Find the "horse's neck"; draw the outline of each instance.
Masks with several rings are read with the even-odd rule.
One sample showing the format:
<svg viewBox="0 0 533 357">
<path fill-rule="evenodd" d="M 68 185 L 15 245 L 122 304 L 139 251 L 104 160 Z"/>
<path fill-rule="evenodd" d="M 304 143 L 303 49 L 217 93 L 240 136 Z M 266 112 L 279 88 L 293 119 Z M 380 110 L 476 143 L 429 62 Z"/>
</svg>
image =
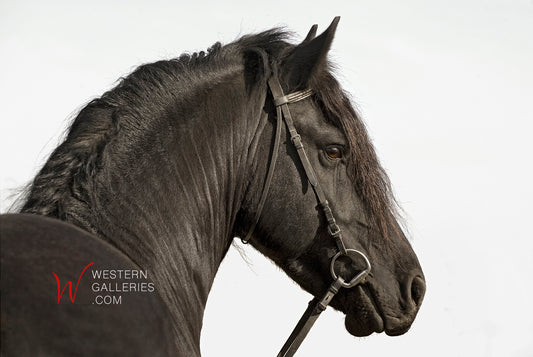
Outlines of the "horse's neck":
<svg viewBox="0 0 533 357">
<path fill-rule="evenodd" d="M 261 106 L 250 110 L 244 110 L 244 98 L 237 108 L 232 108 L 231 101 L 225 104 L 224 111 L 195 109 L 190 118 L 177 123 L 175 118 L 162 119 L 152 132 L 129 142 L 149 144 L 142 147 L 121 148 L 120 155 L 110 153 L 116 148 L 109 147 L 109 155 L 106 161 L 112 168 L 96 182 L 98 209 L 92 224 L 97 226 L 98 233 L 115 245 L 148 272 L 171 312 L 179 345 L 188 349 L 188 354 L 197 353 L 204 310 L 209 292 L 217 270 L 231 242 L 234 223 L 245 191 L 248 178 L 246 174 L 250 161 L 246 154 L 257 130 L 257 120 Z M 210 94 L 222 98 L 225 88 L 219 88 L 220 93 Z M 217 103 L 201 103 L 215 107 Z"/>
<path fill-rule="evenodd" d="M 63 219 L 94 233 L 113 244 L 149 274 L 170 312 L 174 324 L 178 345 L 184 349 L 182 355 L 199 354 L 199 342 L 204 308 L 215 274 L 230 244 L 238 213 L 246 197 L 250 197 L 250 170 L 256 172 L 255 177 L 264 177 L 267 165 L 256 161 L 258 147 L 266 145 L 268 140 L 261 140 L 267 121 L 262 112 L 267 85 L 250 87 L 249 78 L 243 74 L 243 64 L 239 61 L 193 81 L 186 75 L 180 83 L 159 83 L 150 91 L 132 96 L 138 88 L 116 89 L 117 93 L 106 94 L 106 99 L 96 100 L 83 109 L 75 120 L 65 141 L 57 148 L 34 180 L 21 211 Z"/>
</svg>

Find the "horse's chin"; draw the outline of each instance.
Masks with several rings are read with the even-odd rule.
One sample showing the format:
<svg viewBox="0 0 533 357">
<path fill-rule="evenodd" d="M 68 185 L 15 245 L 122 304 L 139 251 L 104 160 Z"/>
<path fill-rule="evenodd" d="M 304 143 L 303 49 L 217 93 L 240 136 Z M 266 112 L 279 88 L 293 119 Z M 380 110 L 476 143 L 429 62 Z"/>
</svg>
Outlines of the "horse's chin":
<svg viewBox="0 0 533 357">
<path fill-rule="evenodd" d="M 373 299 L 370 289 L 359 286 L 353 290 L 352 298 L 357 302 L 352 308 L 343 310 L 347 311 L 345 321 L 345 327 L 350 334 L 357 337 L 366 337 L 373 333 L 379 333 L 384 332 L 390 336 L 398 336 L 404 334 L 409 330 L 412 321 L 408 321 L 391 318 L 387 319 L 387 317 L 381 314 L 377 305 L 379 303 Z"/>
<path fill-rule="evenodd" d="M 373 308 L 373 311 L 365 311 L 363 313 L 360 309 L 357 313 L 351 313 L 346 315 L 345 322 L 345 326 L 348 332 L 352 335 L 358 337 L 363 337 L 368 336 L 374 332 L 379 333 L 384 331 L 384 324 L 383 320 L 379 314 Z"/>
<path fill-rule="evenodd" d="M 346 315 L 345 322 L 345 326 L 348 332 L 353 336 L 362 337 L 368 336 L 374 332 L 379 333 L 383 332 L 385 328 L 384 320 L 380 315 L 367 293 L 361 287 L 357 287 L 357 292 L 360 298 L 360 302 L 356 308 L 350 310 Z"/>
</svg>

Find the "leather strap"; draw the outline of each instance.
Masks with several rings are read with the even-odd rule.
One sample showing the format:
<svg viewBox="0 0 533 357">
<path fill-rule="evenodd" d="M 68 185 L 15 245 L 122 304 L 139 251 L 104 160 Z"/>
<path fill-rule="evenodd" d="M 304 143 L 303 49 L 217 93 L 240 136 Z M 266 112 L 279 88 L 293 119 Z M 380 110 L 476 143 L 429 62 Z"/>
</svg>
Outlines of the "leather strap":
<svg viewBox="0 0 533 357">
<path fill-rule="evenodd" d="M 282 119 L 281 114 L 278 109 L 276 124 L 276 130 L 273 148 L 269 167 L 265 181 L 262 194 L 257 208 L 255 217 L 253 223 L 250 227 L 248 232 L 245 238 L 241 239 L 243 243 L 247 244 L 252 237 L 252 235 L 259 221 L 268 193 L 272 180 L 278 155 L 281 135 Z"/>
<path fill-rule="evenodd" d="M 291 140 L 297 151 L 300 161 L 302 164 L 307 177 L 316 195 L 318 204 L 324 213 L 328 226 L 328 232 L 333 237 L 340 252 L 346 254 L 346 248 L 342 238 L 341 231 L 337 224 L 323 190 L 318 181 L 314 170 L 305 151 L 301 138 L 296 129 L 288 106 L 289 101 L 283 100 L 289 96 L 284 96 L 282 88 L 277 77 L 273 76 L 269 79 L 268 83 L 276 104 L 282 111 L 284 120 L 287 128 L 290 134 Z M 279 109 L 278 114 L 279 117 Z"/>
<path fill-rule="evenodd" d="M 294 103 L 309 97 L 312 95 L 312 90 L 307 90 L 295 92 L 290 94 L 277 96 L 272 92 L 277 113 L 275 138 L 270 162 L 262 193 L 256 212 L 255 218 L 246 235 L 242 240 L 243 243 L 248 243 L 259 221 L 271 184 L 277 160 L 281 138 L 281 130 L 283 117 L 282 107 L 285 106 L 288 108 L 287 103 Z M 272 90 L 272 86 L 270 86 L 271 92 Z"/>
<path fill-rule="evenodd" d="M 325 295 L 320 300 L 316 298 L 310 301 L 308 307 L 298 322 L 296 326 L 278 354 L 277 357 L 288 357 L 293 356 L 296 351 L 299 347 L 322 312 L 326 309 L 329 303 L 339 290 L 341 288 L 344 281 L 340 276 L 330 286 Z"/>
</svg>

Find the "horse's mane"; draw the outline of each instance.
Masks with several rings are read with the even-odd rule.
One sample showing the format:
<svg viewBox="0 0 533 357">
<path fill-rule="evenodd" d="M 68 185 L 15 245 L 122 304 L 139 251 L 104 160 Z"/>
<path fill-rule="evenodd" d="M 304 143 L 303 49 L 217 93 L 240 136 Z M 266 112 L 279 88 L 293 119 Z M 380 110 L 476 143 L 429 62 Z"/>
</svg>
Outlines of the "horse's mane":
<svg viewBox="0 0 533 357">
<path fill-rule="evenodd" d="M 234 42 L 224 46 L 217 42 L 205 52 L 181 55 L 177 58 L 143 65 L 119 81 L 117 86 L 86 105 L 74 119 L 63 142 L 55 149 L 46 163 L 27 188 L 26 199 L 21 211 L 54 217 L 72 222 L 95 233 L 95 227 L 89 226 L 91 210 L 89 206 L 90 194 L 94 188 L 92 178 L 100 168 L 103 150 L 109 142 L 113 141 L 119 131 L 133 128 L 137 130 L 146 129 L 150 124 L 150 118 L 168 114 L 168 108 L 162 104 L 195 95 L 195 91 L 208 83 L 213 86 L 223 80 L 223 73 L 230 66 L 241 66 L 248 53 L 260 53 L 274 64 L 282 62 L 284 52 L 294 46 L 287 42 L 288 33 L 278 28 L 253 35 L 247 35 Z M 368 217 L 386 237 L 396 226 L 394 218 L 396 207 L 388 177 L 379 163 L 363 122 L 334 76 L 328 70 L 311 80 L 310 86 L 316 93 L 315 98 L 328 119 L 346 132 L 351 151 L 348 168 L 357 191 L 367 209 Z"/>
<path fill-rule="evenodd" d="M 365 124 L 353 105 L 349 95 L 340 86 L 331 71 L 327 71 L 317 78 L 312 80 L 310 85 L 315 92 L 320 106 L 327 119 L 343 130 L 350 146 L 350 153 L 347 166 L 349 175 L 355 185 L 355 189 L 365 206 L 371 226 L 376 227 L 383 237 L 387 238 L 392 234 L 397 234 L 401 229 L 397 221 L 399 217 L 399 206 L 393 194 L 392 188 L 389 177 L 380 163 L 371 140 L 368 135 Z"/>
</svg>

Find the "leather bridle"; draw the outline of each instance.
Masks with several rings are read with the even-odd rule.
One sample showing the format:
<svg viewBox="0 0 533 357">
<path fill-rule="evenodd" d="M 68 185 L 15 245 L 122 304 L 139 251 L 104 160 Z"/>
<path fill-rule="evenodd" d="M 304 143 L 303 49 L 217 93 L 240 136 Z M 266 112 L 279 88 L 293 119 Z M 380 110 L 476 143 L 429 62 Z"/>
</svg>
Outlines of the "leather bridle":
<svg viewBox="0 0 533 357">
<path fill-rule="evenodd" d="M 250 240 L 260 218 L 272 180 L 280 145 L 282 121 L 284 121 L 290 135 L 291 141 L 296 149 L 307 178 L 315 193 L 318 205 L 326 218 L 328 234 L 333 238 L 338 251 L 331 259 L 330 270 L 333 282 L 321 298 L 315 298 L 310 302 L 308 307 L 279 353 L 277 357 L 284 357 L 293 356 L 320 314 L 329 304 L 340 288 L 351 288 L 361 283 L 370 272 L 371 266 L 367 257 L 360 251 L 353 249 L 347 249 L 342 236 L 341 230 L 337 224 L 323 190 L 319 182 L 303 146 L 301 138 L 296 129 L 288 105 L 310 97 L 314 93 L 309 89 L 295 92 L 285 95 L 276 75 L 272 75 L 268 81 L 268 85 L 272 94 L 277 113 L 276 129 L 270 164 L 267 173 L 263 190 L 256 213 L 255 219 L 243 241 L 245 244 Z M 335 262 L 342 257 L 346 257 L 354 262 L 356 256 L 362 257 L 366 265 L 365 269 L 357 273 L 352 279 L 348 281 L 335 271 Z"/>
</svg>

